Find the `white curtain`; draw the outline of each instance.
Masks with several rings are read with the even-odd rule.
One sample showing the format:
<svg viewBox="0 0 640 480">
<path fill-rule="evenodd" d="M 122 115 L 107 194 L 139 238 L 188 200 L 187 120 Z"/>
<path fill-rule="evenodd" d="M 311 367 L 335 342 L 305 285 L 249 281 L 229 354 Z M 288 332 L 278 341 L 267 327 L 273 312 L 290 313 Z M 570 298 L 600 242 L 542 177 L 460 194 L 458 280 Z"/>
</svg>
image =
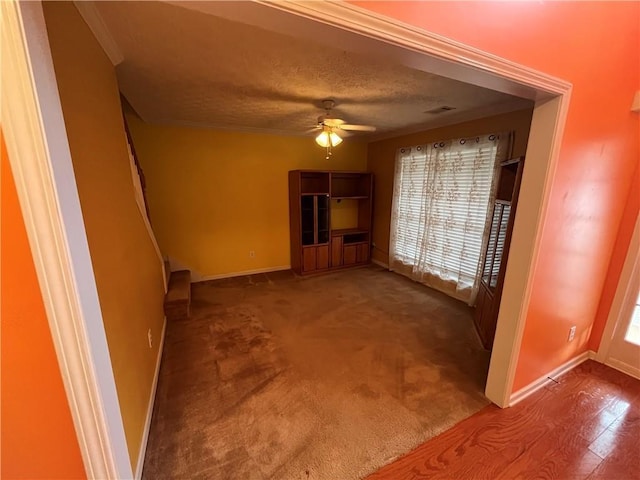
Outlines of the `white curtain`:
<svg viewBox="0 0 640 480">
<path fill-rule="evenodd" d="M 397 153 L 390 237 L 389 268 L 473 305 L 478 290 L 480 270 L 488 235 L 487 217 L 494 198 L 495 180 L 500 162 L 506 159 L 510 143 L 509 134 L 492 134 L 400 149 Z"/>
</svg>

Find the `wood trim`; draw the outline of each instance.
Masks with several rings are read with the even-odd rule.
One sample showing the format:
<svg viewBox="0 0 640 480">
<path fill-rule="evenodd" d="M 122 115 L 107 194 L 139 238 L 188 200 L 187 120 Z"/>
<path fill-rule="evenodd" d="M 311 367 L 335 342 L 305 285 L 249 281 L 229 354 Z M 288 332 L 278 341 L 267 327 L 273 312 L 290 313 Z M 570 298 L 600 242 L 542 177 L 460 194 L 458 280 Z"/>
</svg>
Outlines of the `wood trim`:
<svg viewBox="0 0 640 480">
<path fill-rule="evenodd" d="M 587 360 L 595 358 L 595 352 L 589 350 L 566 362 L 560 366 L 521 389 L 511 395 L 508 406 L 513 406 L 536 392 L 557 378 L 563 375 Z"/>
<path fill-rule="evenodd" d="M 291 170 L 288 174 L 289 217 L 289 228 L 290 232 L 299 231 L 301 228 L 301 183 L 299 173 Z M 302 262 L 301 237 L 290 235 L 290 261 L 291 269 L 298 273 L 301 273 L 302 267 Z"/>
<path fill-rule="evenodd" d="M 167 320 L 166 315 L 164 319 L 158 351 L 154 376 L 148 404 L 148 408 L 138 456 L 137 464 L 134 478 L 138 480 L 142 478 L 142 474 L 145 456 L 148 443 L 148 439 L 153 412 L 162 357 L 163 352 Z"/>
<path fill-rule="evenodd" d="M 132 473 L 98 297 L 74 175 L 41 2 L 0 2 L 2 17 L 2 125 L 18 194 L 59 365 L 85 468 L 89 478 L 131 478 Z"/>
<path fill-rule="evenodd" d="M 516 215 L 524 164 L 524 157 L 519 157 L 518 159 L 510 160 L 506 163 L 501 164 L 501 167 L 518 163 L 517 170 L 515 176 L 513 188 L 511 194 L 511 199 L 508 203 L 510 210 L 503 248 L 501 263 L 499 270 L 497 282 L 497 287 L 493 295 L 498 298 L 498 303 L 497 307 L 499 308 L 501 298 L 504 285 L 504 280 L 506 272 L 506 267 L 508 260 L 515 216 Z M 496 200 L 496 203 L 503 203 L 503 200 Z M 501 221 L 504 214 L 504 207 L 501 216 Z"/>
<path fill-rule="evenodd" d="M 88 26 L 96 39 L 111 62 L 115 66 L 124 61 L 124 57 L 117 43 L 111 34 L 102 17 L 98 11 L 94 3 L 89 1 L 74 1 L 73 3 Z"/>
</svg>

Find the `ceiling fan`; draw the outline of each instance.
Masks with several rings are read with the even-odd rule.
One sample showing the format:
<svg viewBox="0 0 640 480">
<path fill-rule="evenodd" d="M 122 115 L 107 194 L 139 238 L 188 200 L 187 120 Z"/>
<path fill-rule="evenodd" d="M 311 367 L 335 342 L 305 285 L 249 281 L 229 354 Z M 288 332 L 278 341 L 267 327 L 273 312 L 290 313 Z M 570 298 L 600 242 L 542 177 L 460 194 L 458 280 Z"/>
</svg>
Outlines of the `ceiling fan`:
<svg viewBox="0 0 640 480">
<path fill-rule="evenodd" d="M 338 132 L 343 131 L 353 131 L 372 132 L 376 130 L 376 126 L 348 124 L 345 120 L 332 116 L 331 111 L 335 106 L 335 101 L 331 99 L 326 99 L 321 102 L 325 110 L 325 114 L 319 116 L 315 129 L 320 129 L 321 131 L 315 139 L 316 143 L 322 147 L 327 149 L 327 160 L 331 155 L 331 148 L 338 145 L 343 141 Z"/>
</svg>

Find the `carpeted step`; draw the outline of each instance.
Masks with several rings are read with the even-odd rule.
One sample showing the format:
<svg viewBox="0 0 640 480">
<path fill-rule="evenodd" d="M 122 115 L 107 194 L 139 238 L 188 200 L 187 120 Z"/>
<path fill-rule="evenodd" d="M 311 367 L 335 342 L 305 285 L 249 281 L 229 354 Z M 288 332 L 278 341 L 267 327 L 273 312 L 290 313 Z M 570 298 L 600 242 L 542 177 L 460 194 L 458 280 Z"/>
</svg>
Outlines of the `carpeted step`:
<svg viewBox="0 0 640 480">
<path fill-rule="evenodd" d="M 190 271 L 186 270 L 171 272 L 169 282 L 168 289 L 164 303 L 164 311 L 168 320 L 179 320 L 188 318 L 190 314 L 191 286 L 191 276 Z"/>
</svg>

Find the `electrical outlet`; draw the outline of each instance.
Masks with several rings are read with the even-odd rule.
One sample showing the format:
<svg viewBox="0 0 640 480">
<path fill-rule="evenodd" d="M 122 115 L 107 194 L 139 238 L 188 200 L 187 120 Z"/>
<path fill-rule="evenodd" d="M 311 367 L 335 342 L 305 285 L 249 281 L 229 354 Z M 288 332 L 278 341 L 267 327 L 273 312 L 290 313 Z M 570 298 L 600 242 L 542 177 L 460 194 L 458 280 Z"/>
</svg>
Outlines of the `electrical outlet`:
<svg viewBox="0 0 640 480">
<path fill-rule="evenodd" d="M 153 339 L 151 329 L 148 329 L 148 340 L 149 348 L 153 348 Z"/>
<path fill-rule="evenodd" d="M 568 342 L 574 341 L 573 340 L 575 336 L 576 330 L 576 326 L 572 326 L 569 331 Z"/>
<path fill-rule="evenodd" d="M 255 251 L 250 251 L 249 253 L 249 257 L 251 258 L 255 258 Z"/>
</svg>

